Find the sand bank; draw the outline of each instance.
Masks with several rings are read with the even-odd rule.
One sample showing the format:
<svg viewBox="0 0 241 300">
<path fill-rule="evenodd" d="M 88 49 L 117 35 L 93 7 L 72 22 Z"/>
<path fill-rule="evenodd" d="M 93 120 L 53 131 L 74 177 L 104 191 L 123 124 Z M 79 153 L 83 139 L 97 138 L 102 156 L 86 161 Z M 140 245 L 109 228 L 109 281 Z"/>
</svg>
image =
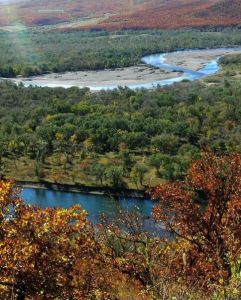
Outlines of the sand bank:
<svg viewBox="0 0 241 300">
<path fill-rule="evenodd" d="M 177 76 L 177 73 L 169 72 L 156 68 L 143 65 L 133 67 L 110 70 L 111 69 L 96 71 L 82 71 L 74 72 L 58 73 L 54 73 L 26 78 L 18 78 L 13 80 L 16 82 L 22 82 L 30 84 L 40 83 L 43 87 L 46 83 L 46 86 L 64 86 L 68 87 L 72 86 L 87 87 L 93 86 L 91 87 L 106 86 L 104 87 L 120 86 L 126 86 L 142 84 L 160 80 L 165 79 L 173 78 Z"/>
<path fill-rule="evenodd" d="M 153 55 L 147 56 L 146 64 L 125 68 L 120 68 L 112 70 L 86 71 L 59 73 L 54 73 L 26 78 L 16 78 L 11 80 L 17 83 L 22 82 L 25 86 L 34 85 L 44 87 L 62 87 L 66 88 L 74 86 L 81 87 L 88 87 L 92 90 L 111 89 L 120 86 L 124 87 L 127 86 L 131 88 L 152 88 L 158 85 L 168 85 L 184 80 L 182 79 L 194 80 L 201 79 L 206 76 L 215 74 L 219 69 L 217 61 L 217 58 L 229 54 L 241 53 L 241 48 L 221 48 L 217 49 L 188 50 L 170 53 Z M 169 67 L 165 69 L 161 69 L 164 65 Z M 178 67 L 175 72 L 175 67 Z"/>
<path fill-rule="evenodd" d="M 165 55 L 165 63 L 169 64 L 186 68 L 195 71 L 197 71 L 201 69 L 209 62 L 215 59 L 215 58 L 230 54 L 241 53 L 241 48 L 233 49 L 229 48 L 225 49 L 226 48 L 221 48 L 219 49 L 213 49 L 195 50 L 191 50 L 181 51 L 169 53 Z"/>
</svg>

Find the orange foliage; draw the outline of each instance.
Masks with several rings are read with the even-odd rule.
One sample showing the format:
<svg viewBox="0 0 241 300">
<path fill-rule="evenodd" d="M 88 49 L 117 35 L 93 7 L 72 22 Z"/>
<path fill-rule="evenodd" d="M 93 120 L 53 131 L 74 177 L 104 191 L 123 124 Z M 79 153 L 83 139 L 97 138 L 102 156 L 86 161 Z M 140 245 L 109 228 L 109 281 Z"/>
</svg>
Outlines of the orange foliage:
<svg viewBox="0 0 241 300">
<path fill-rule="evenodd" d="M 19 191 L 14 188 L 12 182 L 4 181 L 0 181 L 0 259 L 1 263 L 0 272 L 0 299 L 25 299 L 25 297 L 32 299 L 51 299 L 55 298 L 66 299 L 84 299 L 91 298 L 97 291 L 101 299 L 106 299 L 111 289 L 110 279 L 111 268 L 102 262 L 99 244 L 96 242 L 93 228 L 91 224 L 87 219 L 87 213 L 78 206 L 73 207 L 67 210 L 58 208 L 54 209 L 41 209 L 37 207 L 25 205 L 19 197 Z"/>
<path fill-rule="evenodd" d="M 15 14 L 12 14 L 12 10 L 0 5 L 0 25 L 10 25 L 18 20 L 27 25 L 40 25 L 55 24 L 81 18 L 89 21 L 93 18 L 93 24 L 86 26 L 84 23 L 74 29 L 99 29 L 114 30 L 135 28 L 139 29 L 148 28 L 161 28 L 165 29 L 187 27 L 226 26 L 237 25 L 241 23 L 241 5 L 239 0 L 164 0 L 134 1 L 126 0 L 122 1 L 116 0 L 86 0 L 78 1 L 74 0 L 70 1 L 56 0 L 47 1 L 43 0 L 26 1 L 22 0 L 20 4 L 14 4 L 13 7 Z M 66 31 L 73 29 L 67 27 L 63 27 L 59 30 Z"/>
<path fill-rule="evenodd" d="M 233 277 L 233 265 L 237 265 L 238 275 L 240 271 L 241 242 L 241 155 L 230 155 L 219 157 L 211 153 L 205 153 L 201 160 L 192 163 L 188 177 L 184 182 L 167 182 L 151 190 L 152 197 L 161 201 L 153 209 L 153 216 L 160 224 L 162 229 L 167 228 L 176 235 L 175 239 L 165 239 L 146 232 L 146 221 L 140 213 L 120 212 L 119 217 L 111 222 L 104 216 L 99 225 L 94 228 L 87 218 L 87 213 L 77 205 L 69 209 L 53 208 L 46 209 L 25 205 L 19 196 L 19 191 L 10 181 L 0 180 L 0 299 L 74 299 L 139 299 L 184 299 L 195 290 L 196 299 L 209 299 L 209 290 L 219 291 L 223 288 L 235 291 L 235 299 L 239 299 L 240 277 Z"/>
<path fill-rule="evenodd" d="M 155 219 L 163 221 L 167 228 L 176 234 L 179 239 L 174 242 L 172 252 L 175 253 L 172 264 L 172 274 L 175 278 L 178 276 L 184 276 L 187 282 L 194 284 L 198 282 L 200 286 L 207 287 L 219 281 L 228 282 L 231 276 L 231 262 L 236 260 L 240 257 L 241 251 L 241 155 L 230 155 L 223 157 L 218 157 L 210 153 L 205 153 L 200 161 L 194 161 L 191 166 L 189 176 L 185 182 L 176 183 L 168 182 L 155 188 L 151 193 L 153 198 L 161 200 L 160 202 L 154 209 L 153 214 Z"/>
<path fill-rule="evenodd" d="M 225 6 L 223 0 L 184 0 L 178 1 L 174 0 L 170 1 L 160 1 L 156 0 L 144 5 L 132 11 L 111 17 L 105 21 L 101 22 L 97 27 L 109 30 L 116 30 L 125 28 L 148 29 L 154 28 L 169 29 L 188 27 L 226 26 L 236 25 L 241 23 L 241 5 L 239 0 L 233 0 L 225 1 Z"/>
</svg>

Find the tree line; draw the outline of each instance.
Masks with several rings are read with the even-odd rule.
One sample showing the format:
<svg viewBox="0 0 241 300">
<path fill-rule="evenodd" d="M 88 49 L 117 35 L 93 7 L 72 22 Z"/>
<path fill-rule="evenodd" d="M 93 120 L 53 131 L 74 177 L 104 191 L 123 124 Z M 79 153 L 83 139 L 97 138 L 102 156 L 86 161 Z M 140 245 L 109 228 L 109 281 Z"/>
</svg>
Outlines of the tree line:
<svg viewBox="0 0 241 300">
<path fill-rule="evenodd" d="M 0 101 L 0 138 L 1 164 L 2 172 L 8 173 L 10 169 L 17 171 L 18 160 L 24 159 L 27 165 L 34 166 L 35 176 L 41 179 L 51 174 L 52 170 L 56 169 L 54 177 L 58 177 L 61 168 L 66 171 L 66 178 L 72 178 L 73 183 L 82 171 L 84 178 L 88 178 L 96 185 L 106 185 L 119 186 L 132 183 L 132 186 L 141 188 L 143 184 L 148 185 L 147 178 L 151 176 L 161 179 L 181 179 L 186 173 L 191 159 L 199 157 L 201 149 L 209 149 L 221 153 L 240 152 L 241 147 L 240 126 L 240 97 L 241 87 L 239 83 L 226 80 L 219 85 L 211 87 L 198 82 L 190 83 L 186 82 L 172 87 L 160 88 L 150 91 L 144 90 L 134 91 L 127 88 L 120 88 L 113 91 L 104 91 L 97 93 L 92 93 L 87 89 L 72 88 L 68 89 L 58 88 L 53 89 L 33 87 L 26 88 L 7 81 L 0 83 L 1 96 Z M 23 177 L 27 174 L 22 173 Z"/>
<path fill-rule="evenodd" d="M 9 78 L 20 75 L 25 77 L 42 74 L 48 72 L 59 72 L 85 70 L 96 70 L 108 68 L 120 68 L 135 65 L 141 63 L 141 57 L 148 54 L 171 51 L 182 49 L 205 48 L 241 45 L 241 34 L 239 29 L 228 28 L 217 32 L 216 30 L 197 30 L 191 29 L 169 30 L 118 31 L 113 33 L 109 33 L 104 31 L 96 32 L 70 32 L 64 33 L 52 32 L 48 32 L 38 29 L 28 29 L 17 32 L 0 32 L 0 49 L 1 53 L 0 62 L 0 76 Z"/>
</svg>

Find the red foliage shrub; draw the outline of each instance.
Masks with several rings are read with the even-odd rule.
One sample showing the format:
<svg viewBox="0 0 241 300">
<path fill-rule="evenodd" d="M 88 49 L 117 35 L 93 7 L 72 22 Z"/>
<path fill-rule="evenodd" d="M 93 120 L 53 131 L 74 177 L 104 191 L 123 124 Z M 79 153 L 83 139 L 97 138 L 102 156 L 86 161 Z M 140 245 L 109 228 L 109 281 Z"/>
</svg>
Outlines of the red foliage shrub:
<svg viewBox="0 0 241 300">
<path fill-rule="evenodd" d="M 218 281 L 227 282 L 231 276 L 231 262 L 237 260 L 241 253 L 241 155 L 229 155 L 222 157 L 218 157 L 211 153 L 205 153 L 201 160 L 192 162 L 189 175 L 186 181 L 177 183 L 168 182 L 157 187 L 150 191 L 153 198 L 160 200 L 159 204 L 153 209 L 153 215 L 156 220 L 161 220 L 166 226 L 170 230 L 175 233 L 178 238 L 174 243 L 173 253 L 175 253 L 171 267 L 172 275 L 176 278 L 183 275 L 188 283 L 198 283 L 202 286 L 206 287 Z"/>
</svg>

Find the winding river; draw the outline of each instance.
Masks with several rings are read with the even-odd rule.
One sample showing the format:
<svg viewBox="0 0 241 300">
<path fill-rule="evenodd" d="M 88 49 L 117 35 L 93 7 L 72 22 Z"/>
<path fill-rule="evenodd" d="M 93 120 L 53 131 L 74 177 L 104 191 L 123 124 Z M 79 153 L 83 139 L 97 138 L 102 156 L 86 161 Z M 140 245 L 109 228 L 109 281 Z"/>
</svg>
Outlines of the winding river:
<svg viewBox="0 0 241 300">
<path fill-rule="evenodd" d="M 88 87 L 91 91 L 108 90 L 126 86 L 132 89 L 138 89 L 143 88 L 150 89 L 159 86 L 166 86 L 186 80 L 192 81 L 202 79 L 208 76 L 213 75 L 220 70 L 219 61 L 220 57 L 229 54 L 241 53 L 241 47 L 234 48 L 227 48 L 187 50 L 159 54 L 149 55 L 142 58 L 142 65 L 134 67 L 113 70 L 91 71 L 68 72 L 59 74 L 55 73 L 26 78 L 20 77 L 10 79 L 16 83 L 22 83 L 26 86 L 53 87 L 61 87 L 65 88 L 76 87 Z M 143 65 L 145 73 L 143 76 Z M 191 60 L 195 64 L 190 64 Z"/>
<path fill-rule="evenodd" d="M 155 204 L 153 201 L 147 199 L 143 200 L 128 198 L 115 199 L 104 196 L 79 193 L 61 192 L 51 190 L 24 188 L 22 192 L 22 196 L 26 203 L 30 204 L 34 204 L 44 208 L 47 207 L 60 207 L 67 208 L 78 203 L 89 212 L 89 217 L 94 223 L 98 222 L 98 215 L 101 211 L 112 217 L 121 209 L 127 211 L 139 210 L 146 219 L 146 227 L 150 230 L 156 230 L 157 225 L 152 223 L 150 219 L 152 209 Z M 168 72 L 173 72 L 178 75 L 171 78 L 154 81 L 145 83 L 125 85 L 132 89 L 143 88 L 153 88 L 153 87 L 169 85 L 186 80 L 192 81 L 201 79 L 207 76 L 215 74 L 219 69 L 219 61 L 220 57 L 226 54 L 237 53 L 241 53 L 241 48 L 221 48 L 212 50 L 219 54 L 218 55 L 206 63 L 201 63 L 202 67 L 198 69 L 194 70 L 183 65 L 169 63 L 167 57 L 171 53 L 158 54 L 146 56 L 142 58 L 142 62 L 147 65 L 156 68 L 164 70 Z M 21 82 L 27 86 L 31 85 L 36 86 L 61 87 L 68 88 L 66 87 L 77 86 L 82 87 L 81 82 L 78 84 L 74 84 L 53 78 L 48 80 L 48 75 L 30 78 L 12 79 L 15 82 L 19 83 Z M 88 86 L 91 90 L 112 89 L 119 86 L 111 85 L 106 86 L 103 81 L 100 85 Z M 188 57 L 193 55 L 201 52 L 205 56 L 205 51 L 209 51 L 209 59 L 211 50 L 188 50 L 186 51 L 182 51 L 181 54 Z M 163 228 L 158 225 L 158 232 L 165 232 Z M 171 54 L 176 55 L 181 52 L 176 52 Z M 75 76 L 77 72 L 73 72 L 72 75 Z"/>
</svg>

